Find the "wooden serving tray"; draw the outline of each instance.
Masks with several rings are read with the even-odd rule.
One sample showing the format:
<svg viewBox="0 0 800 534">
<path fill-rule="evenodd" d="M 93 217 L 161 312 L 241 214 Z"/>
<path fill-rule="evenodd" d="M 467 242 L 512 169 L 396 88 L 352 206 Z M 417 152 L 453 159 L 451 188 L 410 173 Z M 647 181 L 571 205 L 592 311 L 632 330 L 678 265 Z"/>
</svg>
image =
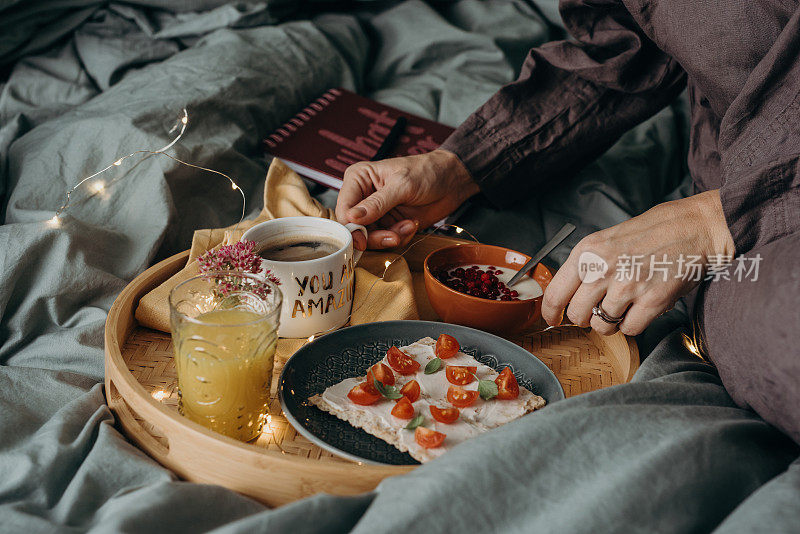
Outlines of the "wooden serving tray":
<svg viewBox="0 0 800 534">
<path fill-rule="evenodd" d="M 245 443 L 218 434 L 182 417 L 177 410 L 177 384 L 170 335 L 138 326 L 133 314 L 140 298 L 186 265 L 187 251 L 158 263 L 137 277 L 119 294 L 108 315 L 105 331 L 106 398 L 122 431 L 145 452 L 184 479 L 195 482 L 218 484 L 254 498 L 270 506 L 278 506 L 321 492 L 339 495 L 357 494 L 374 489 L 383 478 L 409 472 L 415 466 L 380 466 L 356 463 L 333 456 L 298 435 L 283 416 L 275 395 L 277 381 L 285 360 L 276 359 L 269 422 L 263 433 L 255 442 Z M 629 381 L 640 363 L 635 342 L 620 333 L 607 337 L 575 328 L 566 328 L 541 334 L 522 335 L 512 340 L 539 357 L 559 378 L 567 397 Z M 422 317 L 431 312 L 421 284 L 414 280 Z M 409 261 L 413 271 L 420 262 Z"/>
</svg>

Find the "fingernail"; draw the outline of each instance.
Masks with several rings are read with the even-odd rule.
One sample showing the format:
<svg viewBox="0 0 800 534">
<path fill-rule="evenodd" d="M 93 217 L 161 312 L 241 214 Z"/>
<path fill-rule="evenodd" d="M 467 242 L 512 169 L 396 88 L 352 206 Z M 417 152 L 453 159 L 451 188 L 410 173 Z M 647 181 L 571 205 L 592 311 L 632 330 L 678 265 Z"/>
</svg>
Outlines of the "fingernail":
<svg viewBox="0 0 800 534">
<path fill-rule="evenodd" d="M 350 210 L 351 215 L 355 218 L 363 218 L 367 213 L 366 209 L 362 207 L 355 207 Z"/>
<path fill-rule="evenodd" d="M 397 244 L 397 240 L 393 237 L 384 237 L 382 241 L 382 245 L 387 246 L 396 246 Z"/>
<path fill-rule="evenodd" d="M 556 324 L 552 326 L 559 326 L 562 324 L 564 317 L 565 310 L 561 310 L 559 317 Z"/>
<path fill-rule="evenodd" d="M 409 235 L 415 232 L 417 228 L 417 224 L 412 221 L 406 221 L 399 226 L 398 230 L 400 234 L 405 235 Z"/>
</svg>

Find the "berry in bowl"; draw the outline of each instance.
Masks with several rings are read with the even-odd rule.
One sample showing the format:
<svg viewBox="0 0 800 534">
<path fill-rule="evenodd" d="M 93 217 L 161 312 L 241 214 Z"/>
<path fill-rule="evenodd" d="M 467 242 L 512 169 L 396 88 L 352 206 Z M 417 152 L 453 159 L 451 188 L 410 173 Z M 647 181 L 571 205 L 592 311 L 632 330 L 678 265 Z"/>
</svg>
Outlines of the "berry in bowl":
<svg viewBox="0 0 800 534">
<path fill-rule="evenodd" d="M 544 293 L 538 282 L 532 278 L 525 277 L 516 284 L 513 289 L 506 285 L 518 270 L 514 269 L 502 269 L 492 265 L 463 264 L 449 269 L 444 267 L 433 273 L 434 277 L 452 289 L 476 297 L 490 300 L 515 301 L 537 298 Z"/>
<path fill-rule="evenodd" d="M 481 244 L 463 244 L 443 248 L 430 253 L 424 262 L 424 281 L 429 300 L 433 308 L 443 321 L 472 327 L 496 333 L 510 333 L 530 328 L 541 319 L 541 304 L 543 291 L 552 279 L 553 272 L 543 264 L 539 264 L 510 289 L 506 284 L 531 257 L 508 248 Z"/>
</svg>

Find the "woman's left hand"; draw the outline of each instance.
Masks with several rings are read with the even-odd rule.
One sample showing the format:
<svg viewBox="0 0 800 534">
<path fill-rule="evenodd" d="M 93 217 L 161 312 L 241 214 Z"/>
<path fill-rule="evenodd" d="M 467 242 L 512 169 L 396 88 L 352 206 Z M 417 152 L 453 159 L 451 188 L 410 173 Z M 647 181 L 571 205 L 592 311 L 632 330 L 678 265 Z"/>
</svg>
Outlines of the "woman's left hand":
<svg viewBox="0 0 800 534">
<path fill-rule="evenodd" d="M 546 289 L 542 306 L 542 315 L 549 325 L 561 325 L 565 307 L 570 321 L 582 327 L 590 326 L 599 333 L 609 335 L 618 329 L 628 335 L 638 335 L 658 316 L 672 308 L 676 300 L 689 292 L 701 282 L 709 266 L 731 261 L 734 253 L 734 243 L 724 218 L 718 190 L 713 190 L 682 199 L 661 204 L 634 218 L 586 237 L 578 243 Z M 611 318 L 625 317 L 618 324 L 610 323 L 593 314 L 593 308 L 598 305 Z"/>
</svg>

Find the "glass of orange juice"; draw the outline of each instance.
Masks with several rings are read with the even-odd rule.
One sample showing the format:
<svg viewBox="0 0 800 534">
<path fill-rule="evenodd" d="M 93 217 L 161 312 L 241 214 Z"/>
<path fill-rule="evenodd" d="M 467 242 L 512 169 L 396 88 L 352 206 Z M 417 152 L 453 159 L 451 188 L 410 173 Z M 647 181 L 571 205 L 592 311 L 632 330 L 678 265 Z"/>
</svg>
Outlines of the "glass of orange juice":
<svg viewBox="0 0 800 534">
<path fill-rule="evenodd" d="M 171 329 L 178 380 L 179 412 L 189 419 L 227 436 L 244 441 L 252 440 L 260 434 L 267 415 L 282 297 L 278 286 L 255 275 L 229 271 L 204 273 L 174 287 L 169 296 Z"/>
</svg>

